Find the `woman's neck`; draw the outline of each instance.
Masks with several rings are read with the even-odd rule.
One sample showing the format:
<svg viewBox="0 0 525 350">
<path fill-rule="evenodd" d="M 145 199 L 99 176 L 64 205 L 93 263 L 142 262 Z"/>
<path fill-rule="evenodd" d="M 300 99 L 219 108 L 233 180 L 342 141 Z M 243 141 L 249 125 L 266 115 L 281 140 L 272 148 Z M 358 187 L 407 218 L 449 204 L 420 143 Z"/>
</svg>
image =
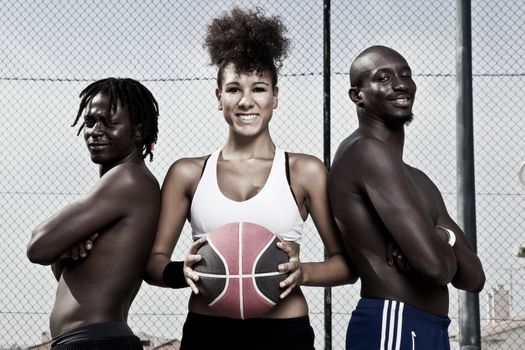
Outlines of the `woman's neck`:
<svg viewBox="0 0 525 350">
<path fill-rule="evenodd" d="M 258 136 L 259 137 L 254 137 L 230 136 L 222 148 L 222 159 L 236 159 L 241 160 L 257 158 L 272 158 L 275 152 L 276 147 L 269 134 L 265 133 Z"/>
</svg>

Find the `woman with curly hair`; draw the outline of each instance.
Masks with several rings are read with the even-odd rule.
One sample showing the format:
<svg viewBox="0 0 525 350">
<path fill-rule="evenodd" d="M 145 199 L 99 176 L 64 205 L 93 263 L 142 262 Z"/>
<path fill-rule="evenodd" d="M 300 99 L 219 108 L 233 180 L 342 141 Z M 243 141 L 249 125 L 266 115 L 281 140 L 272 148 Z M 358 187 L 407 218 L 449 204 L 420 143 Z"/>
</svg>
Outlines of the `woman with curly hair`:
<svg viewBox="0 0 525 350">
<path fill-rule="evenodd" d="M 209 26 L 205 44 L 209 51 L 212 63 L 218 67 L 216 95 L 219 108 L 230 129 L 223 147 L 208 156 L 178 159 L 169 169 L 162 188 L 162 209 L 157 235 L 148 265 L 147 281 L 152 284 L 171 287 L 191 286 L 193 290 L 189 303 L 189 312 L 183 330 L 181 350 L 226 349 L 307 350 L 314 349 L 314 333 L 309 320 L 307 303 L 298 284 L 323 286 L 347 283 L 356 280 L 346 262 L 329 208 L 327 194 L 327 170 L 319 159 L 310 155 L 285 152 L 275 145 L 270 135 L 269 124 L 274 110 L 278 105 L 278 72 L 288 52 L 289 41 L 284 35 L 286 28 L 278 17 L 264 16 L 260 10 L 246 11 L 236 8 L 213 21 Z M 190 267 L 199 257 L 194 254 L 200 241 L 193 244 L 185 263 L 183 280 L 181 262 L 171 262 L 170 258 L 186 219 L 191 222 L 193 238 L 197 239 L 225 224 L 238 221 L 252 222 L 267 227 L 270 231 L 279 233 L 286 243 L 282 248 L 290 255 L 290 261 L 281 265 L 279 270 L 292 272 L 280 285 L 282 292 L 280 302 L 262 317 L 242 320 L 219 316 L 207 304 L 196 288 L 198 277 Z M 331 257 L 323 262 L 298 264 L 298 253 L 303 231 L 303 224 L 310 214 Z"/>
</svg>

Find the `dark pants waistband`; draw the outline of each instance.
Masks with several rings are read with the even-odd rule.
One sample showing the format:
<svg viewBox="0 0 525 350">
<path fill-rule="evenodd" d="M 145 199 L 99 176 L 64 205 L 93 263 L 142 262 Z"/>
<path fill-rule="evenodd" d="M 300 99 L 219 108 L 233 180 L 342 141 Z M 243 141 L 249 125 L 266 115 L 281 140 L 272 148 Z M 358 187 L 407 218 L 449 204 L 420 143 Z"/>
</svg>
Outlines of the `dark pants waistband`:
<svg viewBox="0 0 525 350">
<path fill-rule="evenodd" d="M 253 325 L 269 323 L 278 325 L 279 324 L 300 324 L 307 323 L 309 324 L 310 320 L 308 315 L 298 317 L 290 318 L 257 318 L 239 319 L 226 317 L 205 315 L 192 312 L 188 312 L 187 319 L 197 322 L 225 322 L 233 325 L 237 324 L 241 325 Z"/>
<path fill-rule="evenodd" d="M 86 341 L 98 340 L 110 338 L 130 336 L 134 335 L 132 331 L 126 323 L 118 322 L 108 322 L 106 323 L 98 323 L 80 327 L 65 332 L 58 335 L 52 339 L 52 346 L 69 344 L 77 342 Z"/>
<path fill-rule="evenodd" d="M 212 349 L 225 350 L 314 350 L 315 335 L 307 315 L 299 317 L 281 319 L 277 318 L 262 318 L 238 319 L 224 317 L 203 315 L 190 312 L 183 327 L 183 335 L 181 341 L 181 350 L 208 350 Z M 225 329 L 230 330 L 226 337 L 224 332 Z"/>
<path fill-rule="evenodd" d="M 431 314 L 409 305 L 403 302 L 404 306 L 404 314 L 418 319 L 425 322 L 430 323 L 439 328 L 447 329 L 451 321 L 448 317 L 443 317 Z M 392 302 L 402 303 L 402 302 L 383 299 L 362 298 L 359 301 L 356 309 L 381 309 L 381 310 L 385 307 L 385 303 Z"/>
</svg>

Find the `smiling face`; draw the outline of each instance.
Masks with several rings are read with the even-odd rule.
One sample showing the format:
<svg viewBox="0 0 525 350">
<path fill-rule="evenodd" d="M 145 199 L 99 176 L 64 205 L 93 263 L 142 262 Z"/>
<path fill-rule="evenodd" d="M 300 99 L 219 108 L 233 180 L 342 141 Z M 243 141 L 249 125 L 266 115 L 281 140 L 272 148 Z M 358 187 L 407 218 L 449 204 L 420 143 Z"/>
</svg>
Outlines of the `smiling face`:
<svg viewBox="0 0 525 350">
<path fill-rule="evenodd" d="M 361 115 L 365 115 L 377 120 L 382 120 L 386 123 L 393 126 L 402 125 L 413 119 L 412 109 L 416 91 L 416 85 L 412 78 L 412 72 L 406 60 L 394 50 L 382 47 L 370 51 L 359 57 L 353 65 L 351 73 L 352 77 L 352 86 L 350 90 L 350 97 L 357 105 Z"/>
<path fill-rule="evenodd" d="M 273 111 L 277 106 L 277 99 L 278 89 L 273 86 L 271 77 L 268 72 L 235 73 L 234 67 L 230 65 L 223 70 L 222 80 L 222 84 L 216 91 L 216 95 L 219 101 L 219 109 L 223 110 L 224 117 L 230 128 L 230 131 L 237 135 L 246 136 L 255 136 L 268 131 L 268 125 L 272 117 Z"/>
<path fill-rule="evenodd" d="M 118 103 L 116 111 L 110 110 L 109 114 L 106 113 L 110 108 L 108 95 L 100 93 L 93 97 L 86 107 L 84 115 L 84 137 L 93 162 L 100 165 L 103 168 L 108 169 L 125 160 L 130 159 L 138 154 L 141 160 L 140 151 L 136 143 L 140 136 L 140 132 L 137 127 L 132 125 L 128 110 Z"/>
</svg>

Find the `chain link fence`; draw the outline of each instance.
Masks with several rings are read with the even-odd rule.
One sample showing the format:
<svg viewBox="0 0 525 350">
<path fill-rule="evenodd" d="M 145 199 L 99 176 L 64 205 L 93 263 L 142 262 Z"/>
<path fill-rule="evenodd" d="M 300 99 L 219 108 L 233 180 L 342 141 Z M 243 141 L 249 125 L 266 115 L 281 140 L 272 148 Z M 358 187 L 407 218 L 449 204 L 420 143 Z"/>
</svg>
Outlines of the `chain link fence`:
<svg viewBox="0 0 525 350">
<path fill-rule="evenodd" d="M 131 77 L 142 81 L 154 94 L 160 105 L 159 141 L 150 168 L 161 183 L 171 163 L 180 157 L 205 155 L 222 146 L 227 128 L 215 103 L 215 69 L 210 66 L 203 42 L 208 21 L 234 6 L 261 7 L 269 14 L 280 15 L 287 26 L 294 47 L 281 72 L 279 105 L 271 125 L 273 139 L 283 149 L 323 156 L 323 2 L 294 0 L 274 1 L 124 1 L 14 1 L 0 0 L 0 43 L 2 62 L 0 66 L 0 144 L 2 163 L 0 170 L 0 236 L 2 244 L 0 251 L 0 349 L 26 349 L 46 342 L 56 283 L 49 268 L 30 264 L 24 253 L 32 228 L 87 190 L 98 180 L 97 167 L 91 163 L 82 138 L 76 136 L 76 128 L 69 128 L 78 110 L 78 93 L 92 81 L 110 76 Z M 473 74 L 478 248 L 487 276 L 486 288 L 480 294 L 483 349 L 525 349 L 525 262 L 515 254 L 525 243 L 523 216 L 525 188 L 518 183 L 517 170 L 525 158 L 524 79 L 525 36 L 524 29 L 525 6 L 519 1 L 472 1 Z M 450 214 L 456 218 L 456 142 L 455 114 L 456 98 L 455 57 L 456 28 L 455 1 L 382 1 L 332 0 L 331 5 L 331 149 L 333 154 L 339 142 L 357 126 L 356 111 L 347 94 L 349 85 L 348 68 L 355 55 L 372 44 L 391 46 L 404 55 L 411 65 L 418 88 L 414 120 L 407 130 L 405 161 L 425 171 L 441 189 Z M 129 324 L 151 349 L 180 338 L 190 290 L 173 290 L 143 285 L 130 311 Z M 332 349 L 343 349 L 347 323 L 359 297 L 359 284 L 332 288 Z M 324 305 L 323 288 L 305 288 L 318 349 L 324 349 Z M 302 254 L 303 262 L 323 259 L 323 245 L 309 219 Z M 458 291 L 451 287 L 450 331 L 453 348 L 458 348 Z M 190 229 L 186 227 L 172 257 L 181 260 L 190 242 Z"/>
</svg>

